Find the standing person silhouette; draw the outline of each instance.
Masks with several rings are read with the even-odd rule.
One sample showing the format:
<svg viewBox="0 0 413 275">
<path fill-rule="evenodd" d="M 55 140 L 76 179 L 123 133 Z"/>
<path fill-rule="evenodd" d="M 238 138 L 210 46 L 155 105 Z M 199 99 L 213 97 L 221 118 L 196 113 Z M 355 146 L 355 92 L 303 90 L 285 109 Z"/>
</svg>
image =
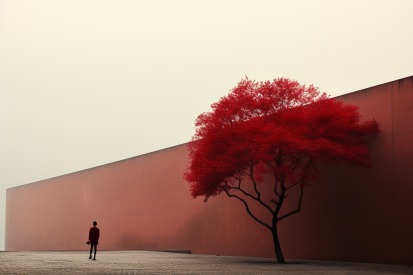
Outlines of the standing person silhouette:
<svg viewBox="0 0 413 275">
<path fill-rule="evenodd" d="M 95 220 L 93 223 L 94 227 L 91 227 L 89 233 L 89 241 L 91 245 L 90 254 L 89 260 L 90 259 L 92 259 L 92 251 L 93 247 L 95 248 L 94 251 L 94 256 L 93 260 L 96 260 L 96 252 L 99 236 L 99 228 L 96 227 L 97 223 Z"/>
</svg>

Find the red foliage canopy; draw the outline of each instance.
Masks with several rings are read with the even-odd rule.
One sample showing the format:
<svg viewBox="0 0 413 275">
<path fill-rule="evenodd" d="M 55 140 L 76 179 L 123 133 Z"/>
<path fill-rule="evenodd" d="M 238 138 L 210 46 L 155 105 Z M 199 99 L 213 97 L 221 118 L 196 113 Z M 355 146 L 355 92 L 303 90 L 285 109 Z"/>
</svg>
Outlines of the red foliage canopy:
<svg viewBox="0 0 413 275">
<path fill-rule="evenodd" d="M 322 96 L 316 87 L 301 85 L 296 81 L 280 78 L 270 81 L 258 83 L 245 78 L 228 95 L 211 105 L 213 111 L 200 114 L 196 121 L 196 132 L 189 144 L 190 162 L 183 176 L 191 184 L 191 197 L 205 196 L 205 202 L 212 196 L 231 189 L 235 182 L 247 177 L 257 182 L 263 181 L 263 174 L 268 173 L 273 175 L 277 183 L 288 185 L 300 184 L 301 187 L 323 180 L 316 163 L 336 164 L 343 162 L 353 167 L 369 167 L 369 152 L 361 137 L 380 132 L 375 119 L 359 124 L 360 116 L 357 106 L 349 105 L 328 97 L 324 92 Z"/>
</svg>

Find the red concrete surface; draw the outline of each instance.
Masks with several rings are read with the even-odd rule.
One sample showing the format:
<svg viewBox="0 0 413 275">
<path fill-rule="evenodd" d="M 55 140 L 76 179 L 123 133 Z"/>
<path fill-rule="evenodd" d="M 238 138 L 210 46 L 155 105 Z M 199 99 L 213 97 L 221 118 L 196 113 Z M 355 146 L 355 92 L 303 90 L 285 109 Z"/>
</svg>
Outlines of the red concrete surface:
<svg viewBox="0 0 413 275">
<path fill-rule="evenodd" d="M 12 251 L 27 250 L 87 250 L 88 233 L 93 221 L 97 221 L 100 232 L 98 250 L 148 250 L 189 249 L 195 254 L 250 256 L 275 258 L 271 232 L 251 218 L 240 201 L 222 194 L 203 204 L 203 198 L 191 199 L 188 183 L 181 176 L 188 161 L 186 144 L 184 144 L 121 161 L 62 176 L 8 189 L 6 203 L 6 250 Z M 337 97 L 341 102 L 359 105 L 363 120 L 375 118 L 383 132 L 367 139 L 372 158 L 373 169 L 354 169 L 343 166 L 322 168 L 325 181 L 304 189 L 301 211 L 281 221 L 277 226 L 281 245 L 285 259 L 300 259 L 413 265 L 413 105 L 413 76 Z M 280 216 L 296 209 L 298 204 L 299 190 L 297 186 L 287 191 L 291 195 L 285 200 Z M 245 198 L 256 216 L 268 223 L 271 218 L 269 211 Z M 270 202 L 273 186 L 269 180 L 259 185 L 266 202 Z"/>
</svg>

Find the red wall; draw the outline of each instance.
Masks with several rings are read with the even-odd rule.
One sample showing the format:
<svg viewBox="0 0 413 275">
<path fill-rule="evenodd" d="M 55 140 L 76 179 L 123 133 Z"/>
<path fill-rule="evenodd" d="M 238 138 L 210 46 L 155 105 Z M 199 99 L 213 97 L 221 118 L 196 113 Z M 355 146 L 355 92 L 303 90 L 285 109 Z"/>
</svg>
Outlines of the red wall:
<svg viewBox="0 0 413 275">
<path fill-rule="evenodd" d="M 189 249 L 195 254 L 250 256 L 275 258 L 271 234 L 269 230 L 251 219 L 241 201 L 223 194 L 203 203 L 203 198 L 191 199 L 188 183 L 182 179 L 182 173 L 188 161 L 186 144 L 184 144 L 121 161 L 62 176 L 8 189 L 6 203 L 6 250 L 12 251 L 27 250 L 87 250 L 88 231 L 95 219 L 101 231 L 98 250 L 148 250 Z M 325 181 L 304 189 L 301 211 L 281 221 L 278 225 L 281 246 L 286 259 L 305 259 L 335 261 L 365 262 L 413 265 L 413 76 L 337 97 L 342 102 L 359 105 L 363 120 L 373 118 L 377 120 L 383 132 L 368 139 L 373 165 L 372 169 L 353 169 L 345 167 L 322 167 Z M 290 195 L 284 203 L 280 216 L 298 208 L 299 189 L 295 187 L 289 190 Z M 255 214 L 268 223 L 271 219 L 270 211 L 261 208 L 246 198 Z M 269 202 L 273 187 L 269 178 L 268 183 L 262 183 L 258 188 L 266 195 L 265 200 Z"/>
</svg>

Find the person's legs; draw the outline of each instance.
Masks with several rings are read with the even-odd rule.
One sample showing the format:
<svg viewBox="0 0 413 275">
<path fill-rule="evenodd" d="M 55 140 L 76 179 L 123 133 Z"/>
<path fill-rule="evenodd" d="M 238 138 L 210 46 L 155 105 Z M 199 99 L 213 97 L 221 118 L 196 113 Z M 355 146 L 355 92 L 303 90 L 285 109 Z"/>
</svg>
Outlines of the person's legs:
<svg viewBox="0 0 413 275">
<path fill-rule="evenodd" d="M 96 258 L 96 256 L 97 244 L 94 244 L 94 261 Z"/>
<path fill-rule="evenodd" d="M 90 256 L 89 259 L 93 258 L 92 257 L 92 254 L 93 244 L 91 244 L 90 252 Z"/>
</svg>

